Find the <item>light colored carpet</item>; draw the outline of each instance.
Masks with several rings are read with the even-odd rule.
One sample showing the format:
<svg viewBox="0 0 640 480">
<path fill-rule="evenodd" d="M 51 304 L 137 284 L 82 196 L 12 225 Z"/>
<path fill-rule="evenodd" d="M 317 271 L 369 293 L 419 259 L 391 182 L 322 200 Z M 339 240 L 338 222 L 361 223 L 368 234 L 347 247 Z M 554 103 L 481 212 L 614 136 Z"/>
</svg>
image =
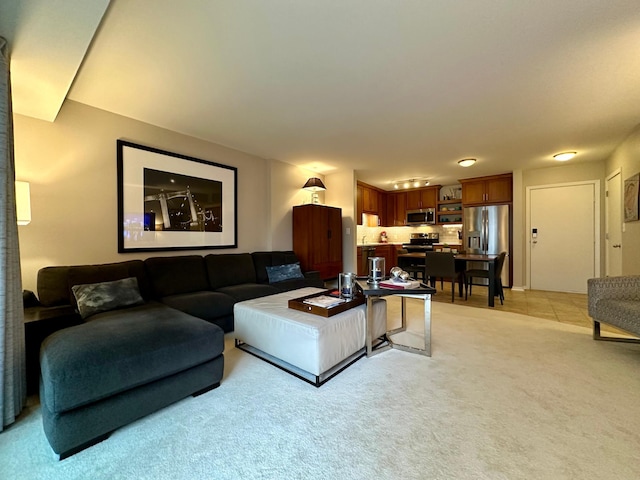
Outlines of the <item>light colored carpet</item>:
<svg viewBox="0 0 640 480">
<path fill-rule="evenodd" d="M 189 398 L 114 432 L 109 439 L 62 462 L 56 462 L 42 431 L 39 407 L 34 406 L 0 436 L 0 479 L 354 479 L 637 479 L 640 472 L 640 345 L 593 342 L 588 329 L 514 314 L 437 303 L 433 305 L 433 358 L 392 350 L 359 361 L 318 389 L 234 348 L 231 337 L 227 339 L 226 370 L 221 387 L 196 398 Z M 412 299 L 412 316 L 420 315 L 420 302 Z M 389 310 L 398 311 L 393 299 Z"/>
</svg>

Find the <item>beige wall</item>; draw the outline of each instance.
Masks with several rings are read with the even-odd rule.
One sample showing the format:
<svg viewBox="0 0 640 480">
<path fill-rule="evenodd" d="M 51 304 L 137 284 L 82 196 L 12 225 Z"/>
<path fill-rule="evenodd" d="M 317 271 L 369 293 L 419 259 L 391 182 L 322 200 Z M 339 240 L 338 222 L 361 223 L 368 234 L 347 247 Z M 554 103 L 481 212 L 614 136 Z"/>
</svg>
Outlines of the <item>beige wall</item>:
<svg viewBox="0 0 640 480">
<path fill-rule="evenodd" d="M 303 190 L 302 187 L 310 177 L 317 177 L 325 182 L 325 178 L 317 173 L 275 160 L 270 160 L 270 178 L 271 228 L 270 245 L 266 246 L 268 250 L 290 250 L 292 246 L 292 206 L 311 203 L 311 192 Z M 325 192 L 318 192 L 320 202 L 324 204 Z"/>
<path fill-rule="evenodd" d="M 640 125 L 638 125 L 625 141 L 620 144 L 606 162 L 606 174 L 607 176 L 619 168 L 621 169 L 621 177 L 623 181 L 636 173 L 640 172 Z M 640 275 L 640 239 L 640 221 L 625 222 L 622 235 L 622 271 L 623 275 Z"/>
<path fill-rule="evenodd" d="M 600 224 L 604 226 L 604 183 L 605 161 L 578 163 L 531 170 L 518 171 L 514 178 L 514 211 L 513 226 L 514 230 L 513 267 L 513 286 L 517 288 L 528 286 L 528 274 L 526 266 L 526 259 L 527 243 L 530 237 L 526 231 L 526 210 L 528 206 L 526 202 L 526 188 L 532 186 L 547 185 L 595 180 L 599 180 L 601 190 L 600 194 L 601 216 Z M 603 271 L 604 251 L 601 251 L 601 271 Z M 604 245 L 604 237 L 602 231 L 600 246 Z"/>
<path fill-rule="evenodd" d="M 246 252 L 276 248 L 291 249 L 291 236 L 285 232 L 287 226 L 284 212 L 300 200 L 297 196 L 305 174 L 289 174 L 295 167 L 277 166 L 275 175 L 270 183 L 270 163 L 264 159 L 67 100 L 54 124 L 19 115 L 14 117 L 16 169 L 17 179 L 31 182 L 32 222 L 19 228 L 23 283 L 23 288 L 35 290 L 37 270 L 44 266 L 109 262 L 176 254 L 171 252 L 158 252 L 117 254 L 116 139 L 122 139 L 231 166 L 238 167 L 238 249 L 190 251 L 179 253 Z M 274 191 L 275 202 L 281 202 L 279 208 L 271 208 L 270 196 Z M 272 241 L 270 221 L 275 223 L 275 234 Z"/>
<path fill-rule="evenodd" d="M 347 170 L 329 174 L 325 177 L 326 195 L 326 204 L 330 206 L 338 207 L 342 209 L 343 271 L 344 272 L 356 272 L 357 267 L 356 252 L 357 252 L 356 241 L 357 227 L 355 219 L 356 215 L 356 182 L 355 171 L 351 170 Z"/>
</svg>

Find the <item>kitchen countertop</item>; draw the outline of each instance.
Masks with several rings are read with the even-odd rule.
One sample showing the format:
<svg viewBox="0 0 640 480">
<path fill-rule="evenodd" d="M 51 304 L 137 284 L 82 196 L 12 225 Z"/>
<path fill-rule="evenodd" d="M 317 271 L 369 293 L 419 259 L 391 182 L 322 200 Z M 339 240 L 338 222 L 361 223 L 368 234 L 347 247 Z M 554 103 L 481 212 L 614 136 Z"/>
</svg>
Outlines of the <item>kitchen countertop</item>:
<svg viewBox="0 0 640 480">
<path fill-rule="evenodd" d="M 392 245 L 402 245 L 402 242 L 389 242 L 385 243 L 379 242 L 368 242 L 363 244 L 358 242 L 357 247 L 370 246 Z"/>
</svg>

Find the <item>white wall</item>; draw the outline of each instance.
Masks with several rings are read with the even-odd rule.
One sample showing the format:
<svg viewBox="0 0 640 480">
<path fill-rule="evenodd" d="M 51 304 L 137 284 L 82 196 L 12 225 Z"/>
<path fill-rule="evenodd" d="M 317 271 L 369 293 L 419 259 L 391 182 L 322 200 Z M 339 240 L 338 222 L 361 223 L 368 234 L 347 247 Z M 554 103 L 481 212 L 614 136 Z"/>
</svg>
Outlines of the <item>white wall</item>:
<svg viewBox="0 0 640 480">
<path fill-rule="evenodd" d="M 192 251 L 179 253 L 244 252 L 270 249 L 271 237 L 269 191 L 269 163 L 264 159 L 67 100 L 55 122 L 51 123 L 19 115 L 14 115 L 16 171 L 16 179 L 29 181 L 31 185 L 32 222 L 28 225 L 19 227 L 19 232 L 23 278 L 23 288 L 35 290 L 37 271 L 44 266 L 111 262 L 153 256 L 175 255 L 175 252 L 158 252 L 117 254 L 116 140 L 121 139 L 223 164 L 238 167 L 238 249 Z M 278 190 L 277 184 L 272 190 Z"/>
</svg>

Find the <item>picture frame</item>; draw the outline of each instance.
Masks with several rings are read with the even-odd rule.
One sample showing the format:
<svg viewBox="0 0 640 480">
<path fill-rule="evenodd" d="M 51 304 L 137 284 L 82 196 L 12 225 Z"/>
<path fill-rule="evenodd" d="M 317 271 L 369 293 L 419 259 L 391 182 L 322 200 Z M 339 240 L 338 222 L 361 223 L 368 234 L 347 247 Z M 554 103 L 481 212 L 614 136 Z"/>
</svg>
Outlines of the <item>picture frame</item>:
<svg viewBox="0 0 640 480">
<path fill-rule="evenodd" d="M 640 173 L 636 173 L 636 174 L 626 179 L 624 183 L 624 222 L 639 221 L 639 213 L 640 197 L 639 193 L 640 189 Z"/>
<path fill-rule="evenodd" d="M 193 157 L 138 144 L 118 139 L 117 144 L 118 237 L 118 253 L 133 252 L 237 248 L 237 168 Z"/>
</svg>

